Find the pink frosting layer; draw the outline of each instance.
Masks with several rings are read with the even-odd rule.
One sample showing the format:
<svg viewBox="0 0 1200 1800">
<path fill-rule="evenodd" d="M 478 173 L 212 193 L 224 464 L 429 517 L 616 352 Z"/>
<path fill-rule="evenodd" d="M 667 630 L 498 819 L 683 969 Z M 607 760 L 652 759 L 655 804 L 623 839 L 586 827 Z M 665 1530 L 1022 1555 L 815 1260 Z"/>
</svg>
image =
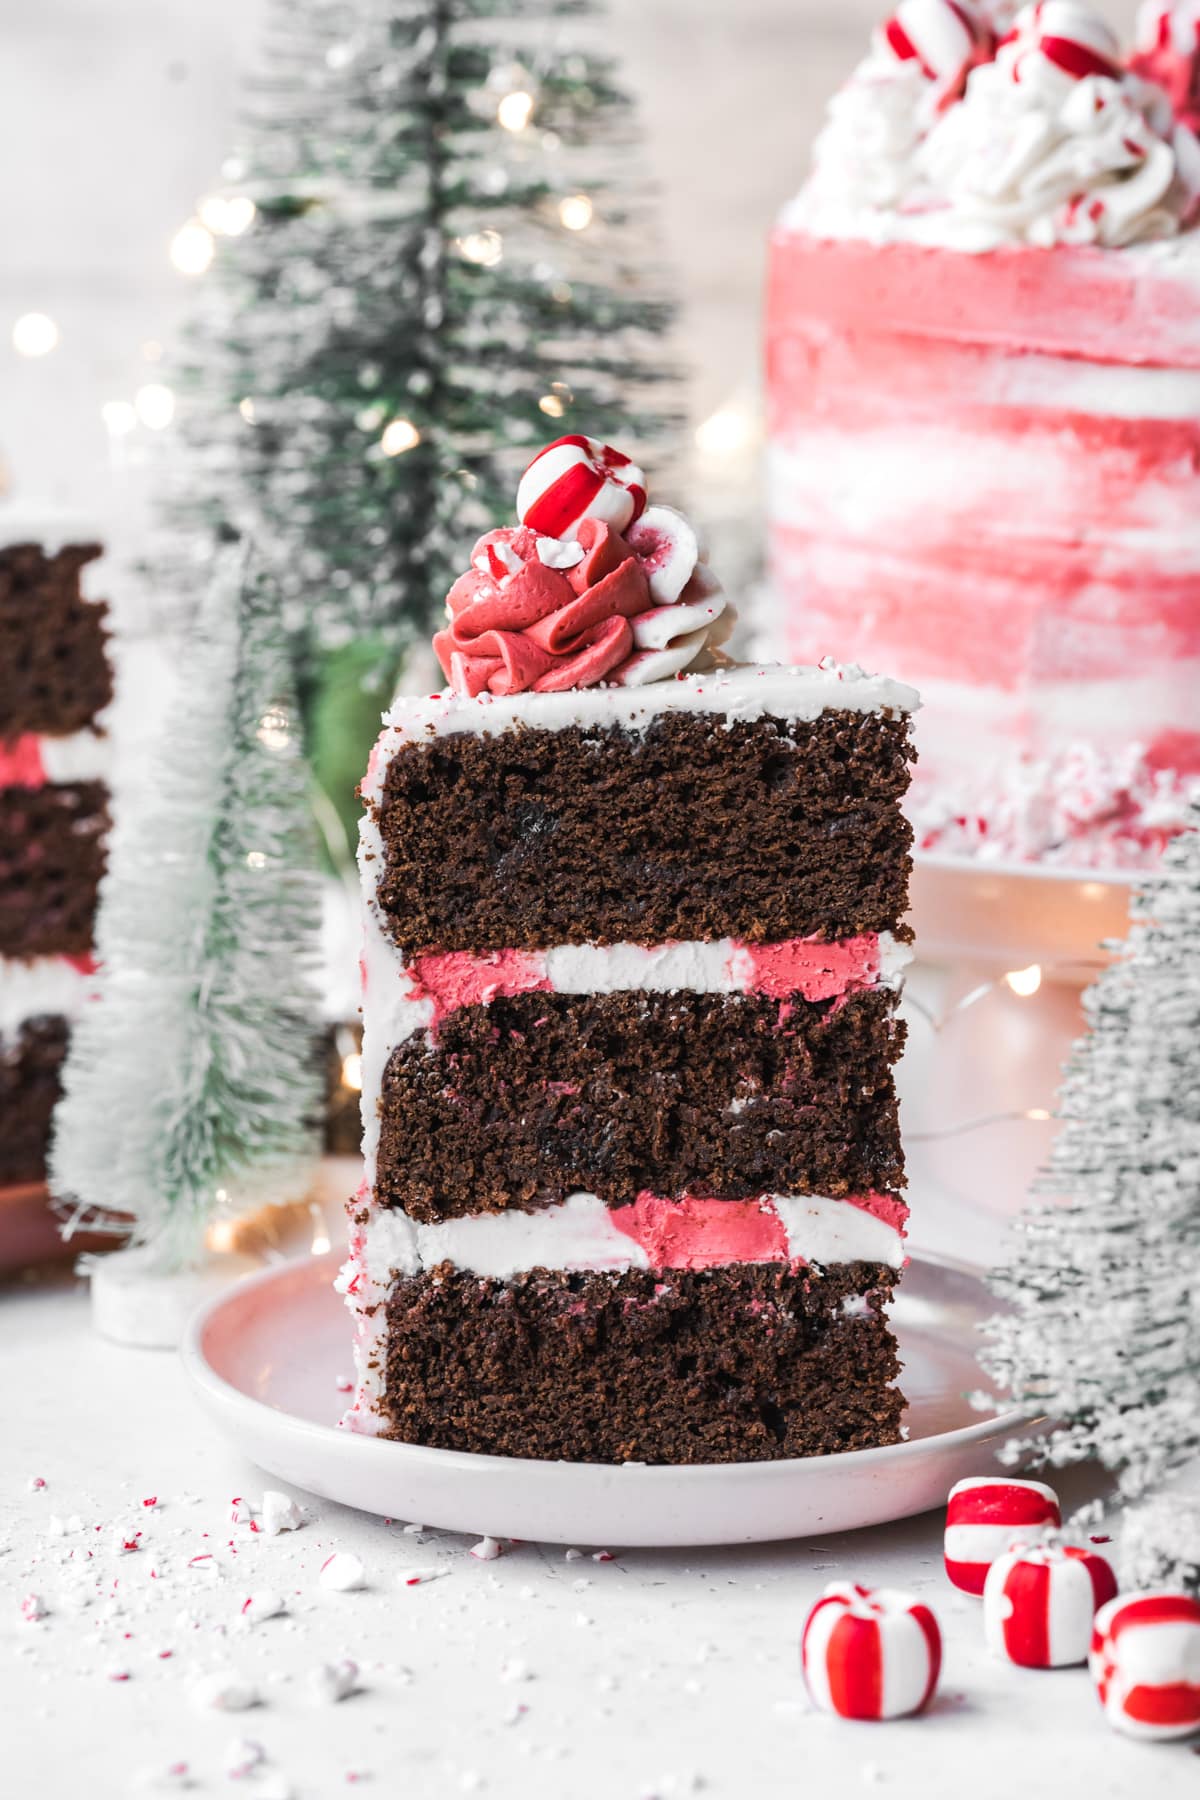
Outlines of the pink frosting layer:
<svg viewBox="0 0 1200 1800">
<path fill-rule="evenodd" d="M 0 741 L 0 786 L 11 786 L 32 789 L 45 786 L 47 779 L 41 753 L 40 740 L 37 734 L 25 733 L 14 738 Z"/>
<path fill-rule="evenodd" d="M 809 1002 L 841 997 L 850 992 L 877 985 L 879 974 L 879 940 L 876 934 L 865 934 L 834 942 L 822 942 L 814 938 L 784 940 L 776 943 L 740 945 L 739 952 L 749 958 L 754 973 L 747 991 L 783 999 L 799 993 Z"/>
<path fill-rule="evenodd" d="M 809 937 L 756 945 L 732 939 L 728 965 L 730 990 L 785 1000 L 798 995 L 808 1002 L 826 1001 L 877 985 L 880 969 L 879 939 L 874 933 L 828 943 Z M 415 958 L 407 967 L 414 1000 L 432 1000 L 434 1026 L 458 1007 L 491 1003 L 495 998 L 555 990 L 543 952 L 508 949 L 478 955 L 468 952 L 433 952 Z"/>
<path fill-rule="evenodd" d="M 770 1203 L 759 1199 L 730 1201 L 691 1197 L 672 1202 L 643 1192 L 632 1205 L 612 1209 L 611 1222 L 644 1250 L 653 1269 L 697 1270 L 733 1263 L 756 1263 L 788 1260 L 788 1242 L 784 1225 Z"/>
</svg>

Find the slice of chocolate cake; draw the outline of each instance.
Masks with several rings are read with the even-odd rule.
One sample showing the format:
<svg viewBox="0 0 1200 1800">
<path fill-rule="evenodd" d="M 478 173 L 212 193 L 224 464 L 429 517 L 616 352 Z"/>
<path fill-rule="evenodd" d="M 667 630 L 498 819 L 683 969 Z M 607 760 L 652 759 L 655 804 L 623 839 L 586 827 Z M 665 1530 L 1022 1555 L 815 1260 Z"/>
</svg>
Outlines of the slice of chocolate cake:
<svg viewBox="0 0 1200 1800">
<path fill-rule="evenodd" d="M 97 543 L 18 541 L 16 525 L 0 517 L 0 612 L 0 1120 L 0 1187 L 41 1182 L 71 1021 L 92 989 L 94 919 L 109 821 L 109 746 L 101 722 L 114 693 L 106 646 L 106 605 L 83 597 L 81 578 L 84 567 L 101 553 Z"/>
<path fill-rule="evenodd" d="M 587 439 L 567 439 L 535 461 L 518 497 L 523 529 L 488 533 L 449 599 L 451 624 L 436 642 L 452 691 L 394 705 L 365 780 L 361 860 L 365 899 L 363 1103 L 365 1180 L 351 1208 L 351 1254 L 340 1280 L 356 1319 L 359 1388 L 345 1424 L 402 1441 L 523 1457 L 688 1463 L 787 1458 L 897 1441 L 903 1404 L 885 1306 L 904 1260 L 904 1171 L 893 1082 L 910 834 L 899 807 L 909 779 L 911 690 L 853 669 L 732 666 L 717 651 L 730 615 L 680 515 L 645 505 L 638 470 Z"/>
</svg>

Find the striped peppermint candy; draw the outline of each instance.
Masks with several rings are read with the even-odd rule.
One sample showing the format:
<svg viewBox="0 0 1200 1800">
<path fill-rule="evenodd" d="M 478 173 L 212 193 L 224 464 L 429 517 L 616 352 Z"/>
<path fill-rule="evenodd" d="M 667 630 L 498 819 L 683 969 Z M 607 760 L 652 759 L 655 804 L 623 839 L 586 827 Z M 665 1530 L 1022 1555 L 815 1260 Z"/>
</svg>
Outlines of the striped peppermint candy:
<svg viewBox="0 0 1200 1800">
<path fill-rule="evenodd" d="M 1011 36 L 1020 48 L 1038 51 L 1059 72 L 1074 81 L 1098 76 L 1119 81 L 1123 74 L 1120 43 L 1104 19 L 1094 9 L 1075 0 L 1040 0 L 1018 15 Z M 1016 78 L 1021 80 L 1021 66 L 1019 57 L 1013 71 Z"/>
<path fill-rule="evenodd" d="M 1200 1603 L 1182 1591 L 1162 1590 L 1120 1597 L 1106 1604 L 1096 1616 L 1088 1662 L 1107 1721 L 1119 1732 L 1138 1739 L 1178 1739 L 1200 1730 Z"/>
<path fill-rule="evenodd" d="M 571 540 L 584 517 L 600 519 L 620 533 L 642 514 L 646 504 L 645 475 L 625 454 L 592 438 L 574 434 L 554 441 L 533 458 L 518 487 L 517 510 L 521 523 L 548 537 Z"/>
<path fill-rule="evenodd" d="M 936 1689 L 941 1663 L 941 1634 L 933 1612 L 908 1594 L 886 1589 L 872 1591 L 858 1585 L 832 1583 L 808 1614 L 801 1640 L 802 1669 L 809 1692 L 817 1707 L 846 1718 L 868 1720 L 890 1719 L 915 1714 L 927 1707 Z"/>
<path fill-rule="evenodd" d="M 967 67 L 991 52 L 992 35 L 985 19 L 971 0 L 902 0 L 895 12 L 880 28 L 882 41 L 899 62 L 916 62 L 927 79 L 941 83 L 954 81 Z"/>
<path fill-rule="evenodd" d="M 1117 1582 L 1111 1564 L 1096 1543 L 1079 1544 L 1055 1542 L 1015 1549 L 995 1559 L 988 1573 L 983 1594 L 984 1631 L 988 1647 L 997 1655 L 1023 1667 L 1050 1668 L 1082 1663 L 1087 1657 L 1096 1611 L 1117 1595 Z"/>
<path fill-rule="evenodd" d="M 1048 1530 L 1061 1526 L 1061 1513 L 1055 1490 L 1040 1482 L 1011 1478 L 979 1477 L 962 1480 L 952 1488 L 948 1500 L 944 1543 L 945 1570 L 954 1587 L 981 1596 L 992 1561 L 1010 1549 L 1036 1542 Z"/>
</svg>

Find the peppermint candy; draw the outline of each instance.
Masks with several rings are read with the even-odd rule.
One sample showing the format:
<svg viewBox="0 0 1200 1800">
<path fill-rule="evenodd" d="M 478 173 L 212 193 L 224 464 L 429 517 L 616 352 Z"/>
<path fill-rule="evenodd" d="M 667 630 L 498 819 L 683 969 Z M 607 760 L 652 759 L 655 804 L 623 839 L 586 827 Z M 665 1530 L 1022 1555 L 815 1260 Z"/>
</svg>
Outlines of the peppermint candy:
<svg viewBox="0 0 1200 1800">
<path fill-rule="evenodd" d="M 620 533 L 643 513 L 646 503 L 644 472 L 621 452 L 588 437 L 576 435 L 559 438 L 540 452 L 529 465 L 518 486 L 517 511 L 522 524 L 551 538 L 572 539 L 580 522 L 586 517 L 601 519 Z"/>
<path fill-rule="evenodd" d="M 1200 1729 L 1200 1604 L 1182 1591 L 1163 1590 L 1113 1599 L 1096 1616 L 1088 1662 L 1107 1721 L 1115 1729 L 1130 1737 L 1146 1740 L 1180 1739 Z"/>
<path fill-rule="evenodd" d="M 960 1480 L 951 1490 L 948 1500 L 944 1544 L 945 1569 L 951 1584 L 963 1591 L 981 1596 L 992 1563 L 1008 1550 L 1037 1542 L 1047 1530 L 1061 1527 L 1060 1505 L 1053 1489 L 1037 1481 L 987 1477 Z"/>
<path fill-rule="evenodd" d="M 1072 0 L 1042 0 L 1018 15 L 1012 35 L 1020 48 L 1040 52 L 1043 58 L 1062 74 L 1073 80 L 1101 77 L 1120 82 L 1123 72 L 1119 42 L 1105 20 L 1089 7 Z M 1014 79 L 1021 80 L 1021 61 L 1019 57 L 1013 67 Z"/>
<path fill-rule="evenodd" d="M 898 62 L 916 62 L 928 80 L 954 85 L 972 64 L 990 54 L 993 38 L 987 22 L 970 0 L 902 0 L 895 13 L 880 27 L 881 40 Z"/>
<path fill-rule="evenodd" d="M 941 1663 L 941 1634 L 933 1612 L 908 1594 L 886 1589 L 872 1591 L 858 1585 L 832 1583 L 808 1614 L 801 1640 L 802 1667 L 808 1691 L 818 1708 L 846 1718 L 868 1720 L 892 1719 L 919 1713 L 928 1706 L 936 1689 Z"/>
<path fill-rule="evenodd" d="M 1056 1542 L 1015 1549 L 995 1559 L 988 1573 L 983 1594 L 984 1631 L 987 1644 L 995 1654 L 1020 1666 L 1032 1668 L 1064 1667 L 1084 1662 L 1087 1656 L 1097 1609 L 1116 1597 L 1117 1583 L 1111 1564 L 1094 1542 L 1082 1545 Z"/>
</svg>

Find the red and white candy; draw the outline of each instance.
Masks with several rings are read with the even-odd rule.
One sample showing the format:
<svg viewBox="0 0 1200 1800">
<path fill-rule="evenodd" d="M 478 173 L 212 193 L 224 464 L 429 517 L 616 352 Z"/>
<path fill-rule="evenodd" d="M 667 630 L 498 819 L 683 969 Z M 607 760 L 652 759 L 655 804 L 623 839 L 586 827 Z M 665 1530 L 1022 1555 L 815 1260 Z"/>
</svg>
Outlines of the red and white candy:
<svg viewBox="0 0 1200 1800">
<path fill-rule="evenodd" d="M 1181 1591 L 1164 1590 L 1120 1597 L 1104 1606 L 1095 1618 L 1089 1665 L 1107 1721 L 1124 1735 L 1145 1740 L 1178 1740 L 1200 1730 L 1200 1603 Z"/>
<path fill-rule="evenodd" d="M 1036 51 L 1061 74 L 1074 81 L 1096 76 L 1120 81 L 1123 74 L 1119 41 L 1104 19 L 1090 7 L 1073 0 L 1039 0 L 1038 4 L 1027 8 L 1018 16 L 1011 37 L 1020 52 Z M 1012 70 L 1016 79 L 1022 79 L 1021 59 L 1019 54 Z"/>
<path fill-rule="evenodd" d="M 823 1710 L 851 1719 L 880 1720 L 913 1715 L 927 1708 L 935 1692 L 941 1665 L 941 1634 L 933 1611 L 907 1594 L 888 1589 L 870 1590 L 854 1584 L 831 1584 L 810 1611 L 801 1636 L 801 1659 L 805 1681 L 814 1703 Z"/>
<path fill-rule="evenodd" d="M 993 39 L 988 24 L 971 0 L 902 0 L 893 15 L 880 28 L 881 41 L 899 62 L 916 62 L 927 79 L 941 83 L 952 82 L 970 66 L 990 54 Z"/>
<path fill-rule="evenodd" d="M 523 475 L 517 493 L 517 513 L 523 525 L 552 538 L 572 539 L 580 522 L 587 516 L 602 520 L 621 533 L 641 515 L 646 505 L 645 475 L 625 454 L 589 437 L 574 435 L 555 440 L 535 457 Z"/>
<path fill-rule="evenodd" d="M 1010 1549 L 1037 1542 L 1048 1530 L 1061 1526 L 1061 1513 L 1055 1490 L 1040 1482 L 1012 1478 L 978 1477 L 962 1480 L 953 1487 L 948 1498 L 944 1544 L 945 1569 L 952 1584 L 964 1592 L 982 1595 L 991 1564 Z"/>
<path fill-rule="evenodd" d="M 1096 1543 L 1079 1544 L 1055 1542 L 1015 1549 L 995 1559 L 988 1573 L 983 1594 L 984 1631 L 988 1646 L 995 1654 L 1026 1668 L 1053 1668 L 1082 1663 L 1087 1658 L 1096 1611 L 1117 1595 L 1117 1581 L 1111 1565 Z"/>
</svg>

